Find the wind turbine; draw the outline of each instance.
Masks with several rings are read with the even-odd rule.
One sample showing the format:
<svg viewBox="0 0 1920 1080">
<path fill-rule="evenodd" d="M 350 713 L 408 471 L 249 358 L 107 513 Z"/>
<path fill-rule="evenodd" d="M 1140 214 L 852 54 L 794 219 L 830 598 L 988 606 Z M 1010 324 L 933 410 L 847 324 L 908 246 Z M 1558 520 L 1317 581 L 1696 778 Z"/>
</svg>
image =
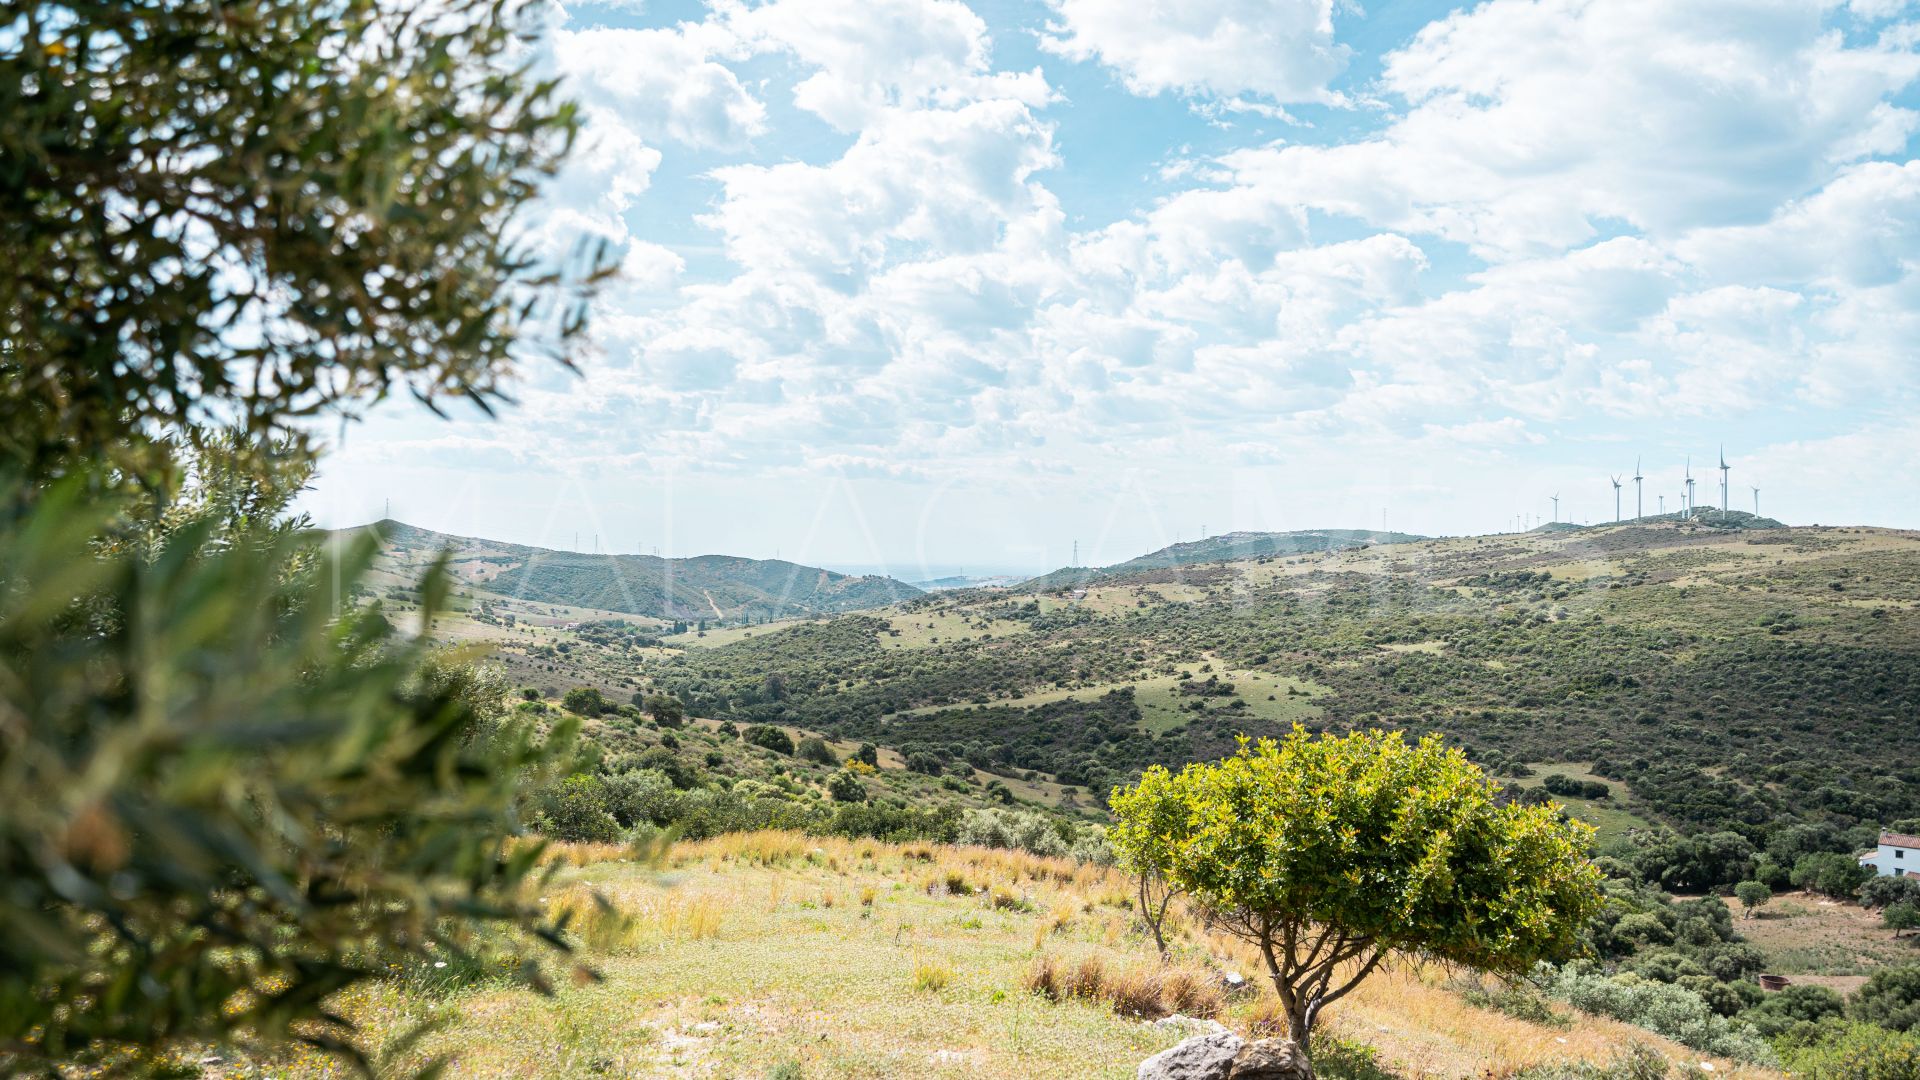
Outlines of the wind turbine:
<svg viewBox="0 0 1920 1080">
<path fill-rule="evenodd" d="M 1664 504 L 1664 495 L 1662 494 L 1657 496 L 1659 509 L 1659 517 L 1665 517 Z"/>
<path fill-rule="evenodd" d="M 1759 489 L 1756 485 L 1751 488 L 1753 494 L 1754 504 L 1754 514 L 1756 518 L 1760 516 L 1759 501 Z"/>
<path fill-rule="evenodd" d="M 1620 491 L 1623 486 L 1618 475 L 1610 478 L 1615 492 L 1616 502 L 1616 523 L 1619 523 L 1621 519 L 1620 512 Z"/>
<path fill-rule="evenodd" d="M 1640 459 L 1636 457 L 1633 461 L 1633 520 L 1638 521 L 1642 518 L 1647 516 L 1647 501 L 1645 493 L 1639 482 L 1647 478 L 1640 475 Z"/>
<path fill-rule="evenodd" d="M 1558 514 L 1560 497 L 1557 493 L 1550 497 L 1554 505 L 1554 514 L 1553 521 L 1557 524 L 1559 519 Z"/>
<path fill-rule="evenodd" d="M 1690 469 L 1690 455 L 1687 456 L 1685 476 L 1683 488 L 1683 518 L 1690 518 L 1693 512 L 1694 484 Z"/>
<path fill-rule="evenodd" d="M 1721 473 L 1722 501 L 1722 511 L 1730 511 L 1729 486 L 1729 479 L 1730 467 L 1725 461 L 1723 443 L 1720 449 L 1720 458 L 1719 469 Z"/>
</svg>

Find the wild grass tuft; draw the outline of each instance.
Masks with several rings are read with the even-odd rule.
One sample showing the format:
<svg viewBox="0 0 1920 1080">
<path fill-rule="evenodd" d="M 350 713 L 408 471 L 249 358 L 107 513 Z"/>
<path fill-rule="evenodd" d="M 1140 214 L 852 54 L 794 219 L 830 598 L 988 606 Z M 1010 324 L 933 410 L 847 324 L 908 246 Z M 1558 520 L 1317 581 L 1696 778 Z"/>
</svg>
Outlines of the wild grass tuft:
<svg viewBox="0 0 1920 1080">
<path fill-rule="evenodd" d="M 938 992 L 950 984 L 954 974 L 952 968 L 942 961 L 935 959 L 916 958 L 912 970 L 911 985 L 916 991 L 931 992 Z"/>
<path fill-rule="evenodd" d="M 1025 912 L 1033 910 L 1033 904 L 1026 896 L 1003 886 L 994 886 L 989 893 L 991 907 L 997 910 L 1008 910 Z"/>
<path fill-rule="evenodd" d="M 1224 995 L 1204 973 L 1184 968 L 1151 964 L 1111 965 L 1101 957 L 1091 954 L 1071 963 L 1061 961 L 1047 952 L 1035 958 L 1024 983 L 1029 991 L 1056 1002 L 1074 999 L 1107 1003 L 1118 1015 L 1149 1019 L 1175 1014 L 1203 1017 L 1217 1016 L 1225 1006 Z"/>
</svg>

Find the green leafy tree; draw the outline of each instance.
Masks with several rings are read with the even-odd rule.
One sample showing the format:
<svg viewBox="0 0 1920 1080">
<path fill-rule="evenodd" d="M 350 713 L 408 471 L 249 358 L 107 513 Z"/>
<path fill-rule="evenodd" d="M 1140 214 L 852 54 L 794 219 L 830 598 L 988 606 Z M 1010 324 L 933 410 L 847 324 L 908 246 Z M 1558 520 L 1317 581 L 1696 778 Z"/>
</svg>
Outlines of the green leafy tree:
<svg viewBox="0 0 1920 1080">
<path fill-rule="evenodd" d="M 1889 905 L 1883 911 L 1883 927 L 1894 930 L 1894 935 L 1897 939 L 1904 931 L 1920 929 L 1920 906 L 1910 901 L 1901 901 Z"/>
<path fill-rule="evenodd" d="M 1837 899 L 1851 899 L 1874 872 L 1863 866 L 1852 856 L 1836 852 L 1817 852 L 1800 857 L 1795 863 L 1791 873 L 1792 884 L 1803 889 L 1819 892 Z"/>
<path fill-rule="evenodd" d="M 1135 790 L 1141 795 L 1122 813 L 1119 800 L 1115 802 L 1116 821 L 1107 837 L 1119 864 L 1134 875 L 1138 911 L 1163 959 L 1170 953 L 1164 927 L 1172 905 L 1183 890 L 1171 879 L 1176 851 L 1165 839 L 1185 832 L 1193 809 L 1188 800 L 1161 789 L 1161 783 L 1172 784 L 1177 778 L 1149 770 Z"/>
<path fill-rule="evenodd" d="M 301 438 L 289 421 L 404 389 L 431 405 L 456 396 L 490 407 L 516 357 L 544 355 L 567 361 L 577 347 L 589 293 L 611 263 L 602 249 L 549 256 L 532 248 L 524 210 L 569 146 L 577 128 L 575 105 L 556 96 L 556 82 L 532 77 L 519 40 L 535 25 L 523 0 L 445 0 L 428 9 L 398 0 L 27 0 L 11 5 L 0 52 L 0 410 L 0 459 L 14 472 L 42 478 L 103 458 L 137 481 L 175 467 L 170 443 L 216 425 Z"/>
<path fill-rule="evenodd" d="M 678 698 L 668 694 L 648 694 L 643 700 L 642 707 L 661 727 L 674 728 L 682 726 L 685 714 L 683 705 Z"/>
<path fill-rule="evenodd" d="M 596 687 L 576 687 L 564 693 L 561 703 L 563 708 L 578 715 L 588 717 L 596 717 L 612 710 L 612 705 Z"/>
<path fill-rule="evenodd" d="M 1371 731 L 1318 739 L 1297 726 L 1284 740 L 1249 744 L 1221 763 L 1189 765 L 1177 775 L 1157 766 L 1111 796 L 1117 823 L 1109 838 L 1128 865 L 1152 867 L 1205 908 L 1216 925 L 1258 947 L 1296 1039 L 1304 1044 L 1321 1014 L 1395 954 L 1431 957 L 1495 972 L 1516 972 L 1578 952 L 1580 929 L 1600 905 L 1599 873 L 1586 857 L 1592 829 L 1560 819 L 1554 808 L 1499 804 L 1495 786 L 1458 749 L 1446 749 L 1436 735 L 1409 746 L 1399 733 Z"/>
<path fill-rule="evenodd" d="M 1751 919 L 1756 911 L 1772 899 L 1772 890 L 1765 884 L 1759 881 L 1750 880 L 1740 882 L 1735 885 L 1734 894 L 1742 906 L 1744 918 Z"/>
<path fill-rule="evenodd" d="M 838 759 L 824 740 L 817 736 L 808 736 L 799 741 L 795 754 L 804 760 L 826 765 L 838 764 Z"/>
<path fill-rule="evenodd" d="M 775 725 L 757 724 L 745 728 L 742 737 L 745 742 L 785 755 L 792 755 L 795 751 L 795 745 L 789 734 L 783 729 Z"/>
<path fill-rule="evenodd" d="M 1881 908 L 1901 902 L 1920 904 L 1920 878 L 1908 876 L 1882 876 L 1876 875 L 1868 879 L 1859 889 L 1858 897 L 1861 904 L 1868 907 Z"/>
</svg>

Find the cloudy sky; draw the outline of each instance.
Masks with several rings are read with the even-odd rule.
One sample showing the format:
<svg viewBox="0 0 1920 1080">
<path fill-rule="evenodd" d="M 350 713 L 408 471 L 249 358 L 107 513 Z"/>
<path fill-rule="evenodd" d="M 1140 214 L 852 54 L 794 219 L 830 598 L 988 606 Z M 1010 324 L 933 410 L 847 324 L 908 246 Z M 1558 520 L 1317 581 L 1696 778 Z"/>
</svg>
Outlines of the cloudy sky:
<svg viewBox="0 0 1920 1080">
<path fill-rule="evenodd" d="M 565 5 L 541 47 L 586 109 L 586 143 L 540 209 L 542 235 L 605 234 L 623 253 L 624 277 L 604 298 L 582 375 L 531 368 L 503 417 L 437 420 L 396 404 L 344 429 L 307 506 L 327 525 L 393 515 L 429 527 L 560 547 L 736 554 L 922 572 L 1016 568 L 1112 562 L 1207 530 L 1389 525 L 1428 534 L 1499 531 L 1524 515 L 1611 519 L 1611 475 L 1645 461 L 1647 512 L 1675 502 L 1689 453 L 1705 500 L 1720 443 L 1733 465 L 1734 506 L 1801 522 L 1920 525 L 1920 4 L 1898 0 L 1496 0 L 1478 5 L 1320 0 L 629 0 Z"/>
</svg>

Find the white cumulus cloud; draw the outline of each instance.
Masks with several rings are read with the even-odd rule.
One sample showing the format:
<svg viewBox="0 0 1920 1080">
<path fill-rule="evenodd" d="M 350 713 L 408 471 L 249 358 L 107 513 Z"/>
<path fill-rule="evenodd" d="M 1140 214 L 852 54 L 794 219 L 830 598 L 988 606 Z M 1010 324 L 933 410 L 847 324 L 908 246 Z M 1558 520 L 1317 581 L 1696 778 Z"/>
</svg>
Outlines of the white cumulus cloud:
<svg viewBox="0 0 1920 1080">
<path fill-rule="evenodd" d="M 1176 3 L 1149 3 L 1136 0 L 1051 0 L 1058 19 L 1041 39 L 1042 48 L 1074 60 L 1096 60 L 1117 72 L 1129 89 L 1144 96 L 1168 92 L 1230 98 L 1248 93 L 1283 103 L 1337 101 L 1327 84 L 1346 66 L 1349 49 L 1335 40 L 1334 0 L 1186 0 Z"/>
</svg>

